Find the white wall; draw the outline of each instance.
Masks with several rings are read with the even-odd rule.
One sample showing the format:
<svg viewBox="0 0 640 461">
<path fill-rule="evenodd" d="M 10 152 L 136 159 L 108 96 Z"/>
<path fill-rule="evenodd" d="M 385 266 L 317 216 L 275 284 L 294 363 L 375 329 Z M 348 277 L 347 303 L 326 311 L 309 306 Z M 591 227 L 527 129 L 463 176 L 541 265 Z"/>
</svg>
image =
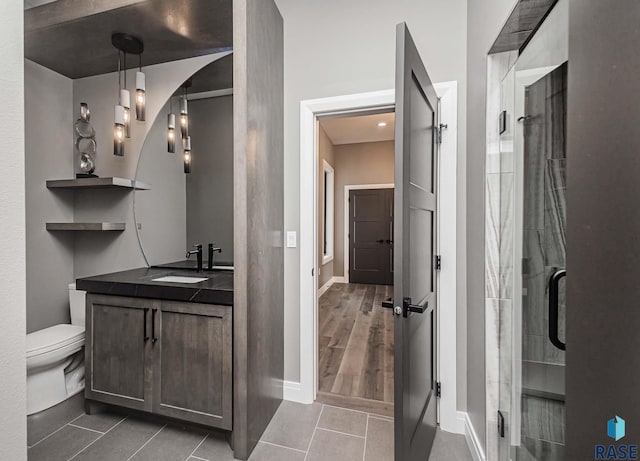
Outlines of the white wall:
<svg viewBox="0 0 640 461">
<path fill-rule="evenodd" d="M 459 162 L 463 173 L 466 147 L 465 127 L 466 89 L 466 0 L 400 0 L 391 2 L 383 0 L 329 0 L 319 1 L 275 0 L 284 18 L 285 38 L 285 229 L 299 231 L 299 167 L 299 105 L 301 100 L 387 89 L 395 87 L 395 26 L 402 21 L 407 21 L 433 82 L 457 80 L 459 85 Z M 299 381 L 300 367 L 299 345 L 300 275 L 311 276 L 311 268 L 301 268 L 299 249 L 287 249 L 285 253 L 285 380 Z M 463 322 L 465 312 L 464 305 L 458 305 L 459 317 Z M 459 184 L 463 187 L 465 177 L 459 177 Z M 464 382 L 464 374 L 460 374 L 460 382 Z"/>
<path fill-rule="evenodd" d="M 26 374 L 25 351 L 26 310 L 25 283 L 26 260 L 25 253 L 25 202 L 24 105 L 23 18 L 23 3 L 15 1 L 2 1 L 0 5 L 0 60 L 4 69 L 0 80 L 0 100 L 4 109 L 0 112 L 0 137 L 5 147 L 3 158 L 3 178 L 0 182 L 0 267 L 0 284 L 3 302 L 0 318 L 0 367 L 2 374 L 0 381 L 0 406 L 2 413 L 0 420 L 0 459 L 16 461 L 26 460 Z"/>
<path fill-rule="evenodd" d="M 74 192 L 66 190 L 50 190 L 46 188 L 46 180 L 70 178 L 73 174 L 73 152 L 72 133 L 74 118 L 72 80 L 31 61 L 25 59 L 25 118 L 28 122 L 25 127 L 26 188 L 27 290 L 27 333 L 57 324 L 69 322 L 69 302 L 67 285 L 73 281 L 74 245 L 72 232 L 48 232 L 45 227 L 47 221 L 74 221 Z"/>
</svg>

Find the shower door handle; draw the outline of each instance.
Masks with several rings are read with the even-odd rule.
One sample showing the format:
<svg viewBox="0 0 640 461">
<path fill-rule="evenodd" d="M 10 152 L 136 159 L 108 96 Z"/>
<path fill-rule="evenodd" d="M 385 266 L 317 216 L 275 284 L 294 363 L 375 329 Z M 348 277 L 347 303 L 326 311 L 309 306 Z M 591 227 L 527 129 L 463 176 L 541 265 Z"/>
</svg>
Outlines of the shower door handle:
<svg viewBox="0 0 640 461">
<path fill-rule="evenodd" d="M 566 276 L 566 270 L 561 269 L 554 272 L 551 276 L 549 282 L 549 339 L 554 346 L 561 350 L 566 350 L 566 344 L 560 340 L 558 334 L 559 326 L 559 283 L 562 278 Z"/>
</svg>

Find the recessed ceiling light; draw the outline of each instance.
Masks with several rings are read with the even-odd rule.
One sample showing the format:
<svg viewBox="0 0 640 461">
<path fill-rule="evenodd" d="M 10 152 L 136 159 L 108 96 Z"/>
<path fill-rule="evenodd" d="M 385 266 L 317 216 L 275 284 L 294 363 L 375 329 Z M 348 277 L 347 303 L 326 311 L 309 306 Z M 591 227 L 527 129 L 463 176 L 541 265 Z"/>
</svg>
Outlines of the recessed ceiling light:
<svg viewBox="0 0 640 461">
<path fill-rule="evenodd" d="M 377 124 L 378 127 L 383 127 L 387 126 L 387 123 L 383 121 L 379 122 Z"/>
</svg>

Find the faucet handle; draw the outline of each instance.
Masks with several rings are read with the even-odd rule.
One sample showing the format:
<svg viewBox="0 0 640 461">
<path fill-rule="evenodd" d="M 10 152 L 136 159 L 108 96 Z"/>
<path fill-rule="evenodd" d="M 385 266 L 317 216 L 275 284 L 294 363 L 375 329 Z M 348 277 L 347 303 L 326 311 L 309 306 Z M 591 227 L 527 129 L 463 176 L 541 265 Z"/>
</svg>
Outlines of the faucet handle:
<svg viewBox="0 0 640 461">
<path fill-rule="evenodd" d="M 203 246 L 202 244 L 193 244 L 193 247 L 197 249 L 197 250 L 201 250 Z"/>
</svg>

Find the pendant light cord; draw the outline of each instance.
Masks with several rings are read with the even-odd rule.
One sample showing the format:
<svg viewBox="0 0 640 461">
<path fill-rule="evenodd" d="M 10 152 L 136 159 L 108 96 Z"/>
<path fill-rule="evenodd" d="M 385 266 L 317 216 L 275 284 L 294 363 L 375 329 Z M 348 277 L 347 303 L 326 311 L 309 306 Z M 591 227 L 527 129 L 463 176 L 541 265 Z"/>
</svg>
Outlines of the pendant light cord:
<svg viewBox="0 0 640 461">
<path fill-rule="evenodd" d="M 127 75 L 126 58 L 127 54 L 125 50 L 124 53 L 124 67 L 123 71 L 124 75 L 124 87 L 126 90 L 127 86 Z"/>
<path fill-rule="evenodd" d="M 122 51 L 118 50 L 118 90 L 120 90 L 122 89 L 122 85 L 121 66 L 121 52 Z"/>
</svg>

